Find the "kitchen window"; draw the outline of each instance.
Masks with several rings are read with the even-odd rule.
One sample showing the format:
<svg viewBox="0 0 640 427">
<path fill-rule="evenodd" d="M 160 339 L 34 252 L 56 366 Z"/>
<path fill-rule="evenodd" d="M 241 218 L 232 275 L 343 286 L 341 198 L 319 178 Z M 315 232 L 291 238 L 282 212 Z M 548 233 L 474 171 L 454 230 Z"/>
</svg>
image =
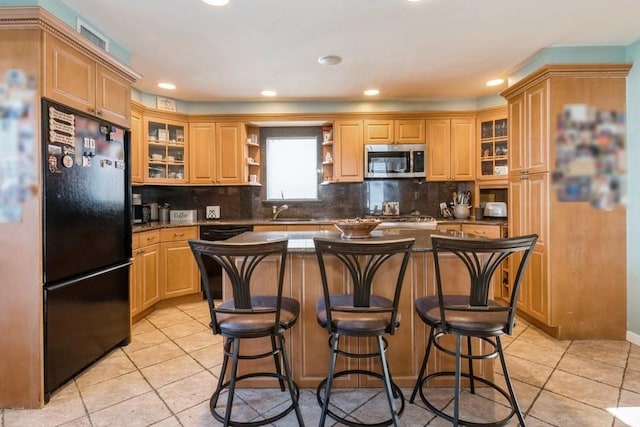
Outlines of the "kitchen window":
<svg viewBox="0 0 640 427">
<path fill-rule="evenodd" d="M 266 157 L 267 161 L 266 174 L 267 200 L 318 200 L 318 138 L 314 136 L 297 136 L 277 137 L 266 137 Z"/>
</svg>

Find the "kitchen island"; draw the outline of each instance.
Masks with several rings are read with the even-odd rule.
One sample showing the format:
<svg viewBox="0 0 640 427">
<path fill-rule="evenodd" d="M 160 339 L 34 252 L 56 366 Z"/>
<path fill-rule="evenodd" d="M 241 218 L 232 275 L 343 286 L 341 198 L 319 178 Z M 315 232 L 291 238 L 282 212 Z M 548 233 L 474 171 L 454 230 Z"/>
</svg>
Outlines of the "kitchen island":
<svg viewBox="0 0 640 427">
<path fill-rule="evenodd" d="M 302 387 L 315 387 L 326 376 L 330 351 L 327 332 L 317 324 L 315 306 L 316 302 L 322 295 L 321 279 L 313 242 L 315 236 L 340 239 L 340 232 L 319 231 L 315 232 L 250 232 L 231 238 L 229 242 L 247 243 L 278 239 L 285 237 L 289 239 L 289 245 L 283 295 L 298 299 L 301 304 L 300 319 L 287 336 L 287 343 L 295 381 Z M 427 328 L 414 311 L 414 301 L 419 297 L 436 294 L 436 286 L 430 237 L 434 234 L 470 238 L 478 238 L 458 231 L 443 231 L 384 229 L 371 232 L 371 240 L 386 240 L 412 237 L 416 239 L 402 289 L 400 305 L 401 324 L 395 335 L 387 337 L 389 344 L 387 355 L 393 379 L 400 387 L 413 387 L 418 375 L 428 336 Z M 468 286 L 469 280 L 467 271 L 456 257 L 445 255 L 441 260 L 441 268 L 446 278 L 445 287 L 449 292 L 455 292 L 455 287 Z M 266 259 L 254 275 L 254 292 L 264 289 L 271 289 L 275 286 L 278 268 L 277 262 Z M 378 380 L 363 376 L 346 376 L 335 379 L 335 387 L 356 387 L 381 386 Z M 359 369 L 379 370 L 374 359 L 338 358 L 337 369 Z M 428 371 L 453 369 L 453 358 L 434 351 L 429 362 Z M 340 342 L 346 348 L 367 352 L 376 346 L 375 341 L 348 337 Z M 273 362 L 267 359 L 255 361 L 248 361 L 240 366 L 241 374 L 256 370 L 269 371 L 273 369 Z M 474 364 L 474 371 L 488 379 L 492 378 L 492 360 Z M 270 343 L 256 339 L 240 350 L 245 354 L 255 354 Z M 273 387 L 273 383 L 267 379 L 246 380 L 244 386 L 258 386 Z M 347 277 L 342 265 L 335 264 L 326 266 L 329 270 Z M 374 284 L 377 293 L 391 292 L 391 288 Z M 223 295 L 227 298 L 231 291 L 227 282 L 223 284 Z M 475 352 L 482 351 L 481 343 L 475 343 Z M 343 293 L 348 292 L 348 284 L 342 289 L 333 291 Z M 385 277 L 385 272 L 380 270 L 379 277 Z"/>
</svg>

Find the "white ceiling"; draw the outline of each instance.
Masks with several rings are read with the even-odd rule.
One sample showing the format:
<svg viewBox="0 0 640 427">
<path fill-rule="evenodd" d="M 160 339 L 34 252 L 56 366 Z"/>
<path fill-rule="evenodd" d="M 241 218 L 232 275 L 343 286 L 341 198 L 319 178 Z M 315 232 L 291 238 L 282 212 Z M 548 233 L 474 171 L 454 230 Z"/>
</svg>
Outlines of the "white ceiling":
<svg viewBox="0 0 640 427">
<path fill-rule="evenodd" d="M 225 7 L 211 7 L 198 0 L 63 0 L 93 25 L 130 51 L 133 68 L 144 76 L 134 86 L 141 91 L 189 101 L 247 101 L 264 100 L 259 93 L 265 89 L 276 90 L 280 100 L 361 100 L 365 89 L 375 87 L 382 91 L 376 99 L 409 100 L 471 98 L 499 93 L 506 85 L 488 89 L 484 84 L 489 79 L 506 76 L 542 48 L 556 46 L 592 46 L 627 45 L 640 39 L 640 0 L 424 0 L 417 2 L 402 0 L 233 0 Z M 342 64 L 322 67 L 316 59 L 329 53 L 343 56 Z M 156 88 L 159 81 L 170 81 L 177 85 L 175 92 Z"/>
</svg>

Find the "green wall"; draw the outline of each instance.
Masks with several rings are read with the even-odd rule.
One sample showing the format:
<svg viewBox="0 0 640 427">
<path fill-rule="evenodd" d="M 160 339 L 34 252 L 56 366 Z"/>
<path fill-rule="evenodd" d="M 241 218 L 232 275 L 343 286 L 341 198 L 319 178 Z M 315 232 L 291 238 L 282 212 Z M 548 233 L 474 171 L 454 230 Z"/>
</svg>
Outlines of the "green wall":
<svg viewBox="0 0 640 427">
<path fill-rule="evenodd" d="M 64 3 L 59 0 L 0 0 L 0 6 L 39 6 L 46 10 L 64 22 L 75 30 L 76 28 L 76 19 L 79 18 L 87 24 L 102 34 L 109 39 L 109 53 L 127 65 L 131 65 L 130 52 L 106 34 L 102 30 L 99 26 L 79 15 Z"/>
<path fill-rule="evenodd" d="M 632 219 L 640 217 L 640 166 L 640 39 L 627 47 L 627 61 L 634 63 L 627 80 L 627 145 L 628 149 L 627 158 L 627 200 L 628 204 L 627 217 L 627 322 L 629 332 L 640 335 L 640 262 L 640 221 Z"/>
</svg>

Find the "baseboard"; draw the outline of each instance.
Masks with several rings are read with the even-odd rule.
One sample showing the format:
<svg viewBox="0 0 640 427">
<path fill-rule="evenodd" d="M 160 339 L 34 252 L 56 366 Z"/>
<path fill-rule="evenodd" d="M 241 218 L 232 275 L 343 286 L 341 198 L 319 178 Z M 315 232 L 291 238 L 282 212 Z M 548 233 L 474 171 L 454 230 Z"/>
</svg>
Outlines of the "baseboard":
<svg viewBox="0 0 640 427">
<path fill-rule="evenodd" d="M 627 331 L 626 334 L 626 340 L 633 344 L 638 345 L 640 346 L 640 335 L 630 331 Z"/>
</svg>

